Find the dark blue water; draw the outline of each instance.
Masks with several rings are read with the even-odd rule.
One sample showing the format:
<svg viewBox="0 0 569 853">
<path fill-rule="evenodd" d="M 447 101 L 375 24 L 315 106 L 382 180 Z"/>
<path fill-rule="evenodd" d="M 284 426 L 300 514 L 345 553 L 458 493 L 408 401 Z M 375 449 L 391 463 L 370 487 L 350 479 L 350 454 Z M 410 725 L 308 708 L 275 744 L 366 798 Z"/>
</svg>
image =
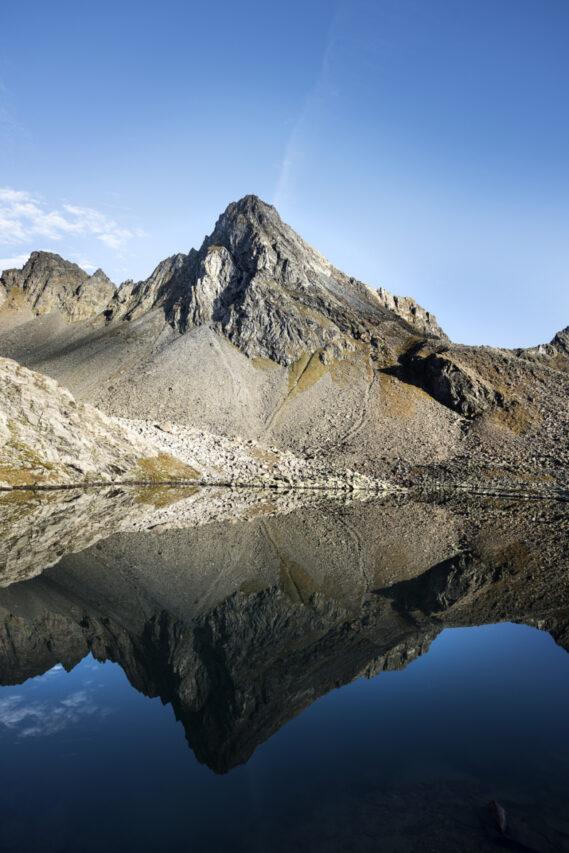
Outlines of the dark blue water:
<svg viewBox="0 0 569 853">
<path fill-rule="evenodd" d="M 382 673 L 371 680 L 361 679 L 322 698 L 260 746 L 247 764 L 219 777 L 196 761 L 170 708 L 133 690 L 119 666 L 86 658 L 68 674 L 59 666 L 23 685 L 0 688 L 0 838 L 2 851 L 108 851 L 326 849 L 398 849 L 397 832 L 438 820 L 445 843 L 453 832 L 464 833 L 464 849 L 493 849 L 492 823 L 486 808 L 488 799 L 499 799 L 515 817 L 531 849 L 569 849 L 569 656 L 548 634 L 525 626 L 503 624 L 442 631 L 428 652 L 399 672 Z"/>
</svg>

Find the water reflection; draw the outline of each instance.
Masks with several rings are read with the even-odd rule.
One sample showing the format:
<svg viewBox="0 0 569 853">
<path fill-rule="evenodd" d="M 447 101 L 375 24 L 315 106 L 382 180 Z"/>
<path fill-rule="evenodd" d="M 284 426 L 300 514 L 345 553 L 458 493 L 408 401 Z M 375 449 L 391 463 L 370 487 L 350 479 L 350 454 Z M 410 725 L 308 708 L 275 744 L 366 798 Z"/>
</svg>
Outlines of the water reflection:
<svg viewBox="0 0 569 853">
<path fill-rule="evenodd" d="M 53 530 L 45 506 L 40 506 L 43 528 L 37 527 L 37 504 L 32 513 L 34 537 L 22 535 L 23 505 L 15 507 L 21 546 L 11 548 L 0 596 L 0 684 L 18 684 L 59 664 L 69 670 L 91 652 L 98 660 L 118 662 L 136 690 L 171 704 L 198 759 L 220 774 L 248 760 L 255 748 L 321 696 L 360 677 L 403 668 L 426 651 L 443 628 L 511 621 L 544 628 L 566 649 L 569 639 L 568 510 L 565 504 L 450 503 L 430 504 L 397 500 L 316 504 L 274 516 L 272 507 L 257 510 L 248 519 L 133 532 L 113 532 L 117 525 L 104 524 L 105 512 L 137 512 L 130 496 L 115 492 L 105 496 L 105 511 L 92 502 L 78 514 L 52 506 Z M 52 563 L 56 530 L 67 553 L 53 566 L 44 569 L 42 558 Z M 97 543 L 74 554 L 79 517 L 83 537 L 93 537 Z M 35 550 L 22 552 L 21 542 L 33 542 Z M 28 573 L 32 579 L 9 584 Z"/>
</svg>

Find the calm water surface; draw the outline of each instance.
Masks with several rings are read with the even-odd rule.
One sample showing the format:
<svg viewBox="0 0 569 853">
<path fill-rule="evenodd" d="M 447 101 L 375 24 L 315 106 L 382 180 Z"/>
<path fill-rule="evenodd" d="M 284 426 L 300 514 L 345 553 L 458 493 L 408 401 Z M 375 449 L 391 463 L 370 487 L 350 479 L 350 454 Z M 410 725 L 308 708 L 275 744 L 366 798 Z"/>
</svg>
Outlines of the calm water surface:
<svg viewBox="0 0 569 853">
<path fill-rule="evenodd" d="M 545 844 L 544 832 L 561 844 L 569 832 L 569 750 L 567 742 L 569 711 L 569 655 L 544 631 L 508 623 L 474 628 L 443 630 L 428 652 L 399 672 L 384 672 L 370 680 L 362 679 L 324 696 L 258 748 L 248 763 L 220 776 L 197 762 L 170 707 L 134 691 L 118 665 L 97 663 L 90 655 L 68 673 L 59 665 L 24 684 L 0 689 L 1 829 L 3 850 L 232 850 L 308 849 L 317 844 L 333 849 L 380 849 L 386 827 L 396 837 L 415 810 L 418 820 L 447 821 L 449 808 L 459 829 L 493 850 L 491 818 L 486 817 L 487 800 L 496 798 L 517 818 L 527 836 Z"/>
<path fill-rule="evenodd" d="M 0 503 L 0 851 L 62 853 L 81 851 L 234 851 L 238 853 L 354 851 L 404 853 L 510 850 L 556 853 L 569 847 L 569 505 L 478 503 L 418 503 L 401 499 L 302 506 L 275 515 L 272 501 L 258 495 L 252 508 L 244 495 L 236 495 L 235 518 L 218 522 L 219 500 L 213 493 L 169 494 L 156 511 L 136 495 L 109 490 Z M 171 502 L 181 500 L 209 521 L 198 526 L 166 523 Z M 496 800 L 507 814 L 506 835 L 501 835 L 487 805 Z M 125 532 L 125 519 L 141 522 L 144 532 Z"/>
</svg>

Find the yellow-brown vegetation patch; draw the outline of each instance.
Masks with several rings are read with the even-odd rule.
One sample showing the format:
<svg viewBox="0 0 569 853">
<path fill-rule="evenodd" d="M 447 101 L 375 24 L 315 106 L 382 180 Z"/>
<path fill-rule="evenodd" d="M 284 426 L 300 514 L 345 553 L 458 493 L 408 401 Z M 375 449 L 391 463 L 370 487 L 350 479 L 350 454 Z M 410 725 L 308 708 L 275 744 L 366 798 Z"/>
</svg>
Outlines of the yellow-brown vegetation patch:
<svg viewBox="0 0 569 853">
<path fill-rule="evenodd" d="M 525 486 L 530 487 L 536 484 L 552 483 L 556 482 L 555 478 L 548 474 L 540 474 L 526 473 L 514 470 L 503 468 L 497 468 L 487 467 L 483 469 L 483 476 L 488 479 L 492 480 L 506 477 L 515 479 L 520 487 Z"/>
<path fill-rule="evenodd" d="M 16 490 L 12 491 L 6 491 L 0 492 L 0 508 L 7 507 L 11 509 L 15 507 L 31 510 L 38 506 L 40 502 L 45 503 L 54 502 L 59 499 L 57 492 L 53 491 L 44 492 L 40 493 L 27 490 Z"/>
<path fill-rule="evenodd" d="M 276 509 L 276 504 L 273 500 L 268 500 L 251 506 L 247 511 L 247 520 L 252 519 L 259 516 L 264 516 Z"/>
<path fill-rule="evenodd" d="M 316 583 L 306 570 L 293 561 L 281 554 L 280 556 L 279 579 L 279 586 L 292 601 L 301 601 L 307 605 L 311 596 L 318 588 Z"/>
<path fill-rule="evenodd" d="M 0 311 L 21 310 L 30 307 L 26 301 L 23 289 L 13 286 L 8 289 L 7 298 L 0 308 Z"/>
<path fill-rule="evenodd" d="M 503 409 L 501 408 L 491 413 L 490 417 L 496 422 L 507 428 L 513 433 L 517 435 L 521 435 L 540 422 L 540 416 L 538 412 L 527 407 L 521 404 L 515 404 Z"/>
<path fill-rule="evenodd" d="M 416 413 L 417 405 L 422 401 L 431 401 L 430 396 L 419 387 L 402 382 L 395 377 L 385 373 L 378 372 L 381 395 L 381 401 L 386 412 L 389 416 L 404 419 L 413 417 Z"/>
<path fill-rule="evenodd" d="M 12 437 L 2 448 L 3 459 L 0 463 L 0 481 L 8 486 L 31 485 L 35 483 L 50 483 L 57 479 L 57 472 L 53 465 L 44 459 L 24 442 L 18 440 L 16 423 L 11 419 L 8 424 Z M 66 470 L 62 465 L 62 471 Z"/>
<path fill-rule="evenodd" d="M 270 450 L 264 448 L 254 447 L 250 447 L 250 454 L 252 458 L 260 462 L 268 464 L 276 464 L 279 459 L 279 455 Z"/>
<path fill-rule="evenodd" d="M 497 568 L 506 568 L 513 572 L 520 572 L 537 564 L 538 560 L 537 556 L 534 552 L 530 550 L 527 544 L 519 541 L 512 541 L 508 543 L 499 545 L 485 554 L 484 556 L 491 566 Z"/>
<path fill-rule="evenodd" d="M 8 465 L 0 464 L 0 485 L 6 487 L 10 487 L 22 485 L 32 485 L 43 479 L 43 472 L 40 472 L 24 468 L 20 468 Z"/>
<path fill-rule="evenodd" d="M 267 372 L 272 370 L 276 368 L 280 368 L 279 364 L 271 359 L 259 356 L 256 356 L 251 359 L 251 363 L 254 368 L 260 370 Z"/>
<path fill-rule="evenodd" d="M 317 351 L 312 354 L 303 354 L 299 359 L 289 366 L 288 387 L 287 397 L 291 398 L 307 390 L 315 384 L 329 369 L 320 359 L 320 351 Z"/>
<path fill-rule="evenodd" d="M 131 476 L 135 479 L 147 481 L 155 483 L 177 480 L 192 480 L 200 477 L 200 472 L 166 453 L 162 453 L 157 456 L 146 458 L 139 461 Z"/>
<path fill-rule="evenodd" d="M 330 373 L 333 382 L 343 388 L 348 387 L 364 369 L 368 382 L 372 382 L 373 370 L 368 359 L 361 356 L 367 356 L 369 349 L 366 345 L 355 342 L 358 347 L 358 351 L 352 354 L 347 354 L 326 364 L 321 359 L 322 351 L 318 350 L 311 354 L 305 353 L 288 368 L 289 374 L 288 378 L 289 382 L 287 397 L 292 397 L 306 391 L 327 373 Z"/>
<path fill-rule="evenodd" d="M 151 505 L 157 508 L 163 508 L 171 505 L 191 496 L 201 489 L 197 486 L 187 486 L 183 487 L 179 486 L 165 486 L 160 484 L 142 488 L 137 494 L 135 501 L 137 503 Z"/>
</svg>

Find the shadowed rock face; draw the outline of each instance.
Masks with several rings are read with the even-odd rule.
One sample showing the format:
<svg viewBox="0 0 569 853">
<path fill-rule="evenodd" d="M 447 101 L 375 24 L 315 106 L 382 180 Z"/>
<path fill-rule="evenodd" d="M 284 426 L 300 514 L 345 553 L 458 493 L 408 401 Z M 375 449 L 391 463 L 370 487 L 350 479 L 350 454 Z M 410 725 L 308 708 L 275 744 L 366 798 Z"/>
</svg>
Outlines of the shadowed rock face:
<svg viewBox="0 0 569 853">
<path fill-rule="evenodd" d="M 569 648 L 568 511 L 564 505 L 455 504 L 446 506 L 391 502 L 323 506 L 294 511 L 286 516 L 142 534 L 116 534 L 79 554 L 69 555 L 38 578 L 0 590 L 0 682 L 18 683 L 60 662 L 68 669 L 90 651 L 99 659 L 118 661 L 137 690 L 171 703 L 199 760 L 221 773 L 247 760 L 257 746 L 322 694 L 360 676 L 401 668 L 427 650 L 442 628 L 517 620 L 549 631 L 562 646 Z"/>
</svg>

